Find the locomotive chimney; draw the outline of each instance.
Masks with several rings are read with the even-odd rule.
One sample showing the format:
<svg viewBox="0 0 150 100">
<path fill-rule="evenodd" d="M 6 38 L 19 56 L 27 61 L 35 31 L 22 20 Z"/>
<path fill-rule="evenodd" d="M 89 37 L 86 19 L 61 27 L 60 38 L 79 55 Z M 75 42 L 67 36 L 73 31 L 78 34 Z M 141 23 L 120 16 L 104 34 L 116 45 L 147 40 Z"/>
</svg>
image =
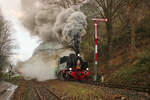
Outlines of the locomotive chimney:
<svg viewBox="0 0 150 100">
<path fill-rule="evenodd" d="M 77 57 L 79 53 L 80 41 L 80 37 L 79 33 L 78 33 L 74 35 L 74 47 L 73 47 L 75 51 Z"/>
</svg>

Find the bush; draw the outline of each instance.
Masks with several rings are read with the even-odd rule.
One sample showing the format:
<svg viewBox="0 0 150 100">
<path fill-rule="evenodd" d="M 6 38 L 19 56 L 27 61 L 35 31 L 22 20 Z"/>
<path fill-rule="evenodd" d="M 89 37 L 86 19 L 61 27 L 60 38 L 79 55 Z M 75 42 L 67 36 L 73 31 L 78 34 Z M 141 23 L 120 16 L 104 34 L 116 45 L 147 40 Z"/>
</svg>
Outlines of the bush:
<svg viewBox="0 0 150 100">
<path fill-rule="evenodd" d="M 150 49 L 147 49 L 146 52 L 144 52 L 141 56 L 140 54 L 139 59 L 136 65 L 135 64 L 136 68 L 140 71 L 138 72 L 150 72 Z"/>
<path fill-rule="evenodd" d="M 138 25 L 137 24 L 136 31 L 136 39 L 139 40 L 143 39 L 148 38 L 150 37 L 150 26 L 149 28 L 150 24 L 150 20 L 149 22 L 150 18 L 149 16 L 146 16 L 143 20 L 142 19 Z"/>
</svg>

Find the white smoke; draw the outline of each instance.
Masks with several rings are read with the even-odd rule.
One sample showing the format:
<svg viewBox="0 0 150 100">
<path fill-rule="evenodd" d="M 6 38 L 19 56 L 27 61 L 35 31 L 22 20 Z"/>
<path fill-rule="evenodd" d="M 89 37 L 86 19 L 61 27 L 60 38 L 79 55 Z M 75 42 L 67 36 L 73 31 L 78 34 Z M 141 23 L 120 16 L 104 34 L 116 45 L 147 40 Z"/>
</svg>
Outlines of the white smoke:
<svg viewBox="0 0 150 100">
<path fill-rule="evenodd" d="M 22 5 L 24 12 L 24 16 L 20 19 L 24 20 L 22 22 L 26 28 L 30 30 L 32 34 L 32 35 L 36 35 L 40 37 L 43 42 L 36 50 L 33 55 L 32 58 L 25 62 L 20 65 L 21 66 L 20 71 L 25 78 L 30 79 L 36 79 L 40 81 L 42 81 L 55 78 L 55 69 L 57 66 L 57 61 L 59 57 L 66 56 L 73 52 L 70 48 L 66 48 L 66 46 L 73 46 L 73 41 L 74 35 L 79 34 L 80 38 L 85 34 L 85 29 L 87 24 L 86 19 L 86 17 L 81 11 L 71 8 L 66 9 L 59 5 L 58 4 L 62 1 L 56 0 L 57 1 L 51 0 L 22 0 Z"/>
<path fill-rule="evenodd" d="M 34 50 L 39 44 L 38 41 L 39 43 L 39 38 L 37 37 L 31 37 L 31 34 L 30 36 L 29 32 L 23 25 L 19 19 L 20 17 L 21 19 L 24 15 L 25 14 L 21 11 L 21 7 L 20 0 L 13 0 L 13 3 L 12 0 L 0 0 L 0 14 L 2 14 L 5 20 L 8 21 L 9 27 L 13 37 L 14 38 L 18 48 L 17 48 L 13 51 L 17 54 L 12 57 L 11 55 L 11 61 L 14 63 L 16 63 L 21 60 L 22 61 L 24 61 L 30 58 L 31 57 Z"/>
<path fill-rule="evenodd" d="M 63 49 L 65 50 L 54 51 L 57 53 L 41 52 L 39 52 L 34 56 L 23 64 L 23 67 L 19 70 L 24 73 L 21 74 L 25 77 L 25 79 L 29 80 L 32 79 L 37 79 L 39 81 L 44 81 L 50 79 L 54 79 L 56 78 L 55 73 L 55 69 L 57 65 L 57 63 L 56 59 L 61 56 L 64 56 L 69 53 L 73 53 L 69 51 L 71 50 L 67 50 Z"/>
<path fill-rule="evenodd" d="M 73 41 L 74 35 L 79 34 L 81 35 L 79 36 L 83 36 L 85 32 L 85 30 L 84 30 L 86 26 L 87 22 L 86 24 L 86 18 L 84 14 L 78 11 L 73 13 L 69 16 L 71 17 L 68 17 L 67 22 L 64 27 L 62 34 L 62 39 L 59 35 L 59 39 L 66 42 L 70 43 L 71 41 L 72 39 Z"/>
<path fill-rule="evenodd" d="M 52 42 L 65 41 L 71 42 L 70 39 L 72 39 L 75 34 L 80 33 L 81 35 L 84 33 L 84 29 L 86 26 L 86 17 L 82 12 L 78 11 L 76 11 L 72 8 L 65 9 L 60 6 L 56 5 L 54 1 L 53 0 L 44 0 L 50 3 L 50 5 L 45 3 L 43 0 L 43 2 L 36 0 L 32 0 L 32 4 L 31 1 L 27 3 L 28 0 L 25 2 L 22 2 L 26 4 L 24 6 L 23 4 L 24 14 L 27 15 L 23 17 L 23 24 L 31 31 L 32 35 L 38 35 L 42 40 L 47 42 L 50 41 Z M 38 5 L 42 5 L 38 8 L 37 9 L 34 5 L 38 2 L 40 2 L 42 3 Z M 32 6 L 33 6 L 33 8 L 31 8 Z M 51 2 L 49 1 L 53 1 Z M 29 5 L 33 5 L 31 6 Z M 33 2 L 34 1 L 36 2 Z M 68 37 L 69 36 L 71 37 Z M 68 40 L 69 38 L 69 41 Z"/>
</svg>

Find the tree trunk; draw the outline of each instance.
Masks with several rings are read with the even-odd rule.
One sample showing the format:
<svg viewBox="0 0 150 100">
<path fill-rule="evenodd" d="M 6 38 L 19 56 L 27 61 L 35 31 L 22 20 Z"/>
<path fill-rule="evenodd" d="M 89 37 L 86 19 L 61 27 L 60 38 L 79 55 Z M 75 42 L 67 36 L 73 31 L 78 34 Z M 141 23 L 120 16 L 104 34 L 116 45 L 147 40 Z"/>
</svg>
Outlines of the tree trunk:
<svg viewBox="0 0 150 100">
<path fill-rule="evenodd" d="M 135 26 L 134 19 L 133 16 L 130 20 L 130 26 L 131 32 L 130 33 L 131 47 L 131 54 L 134 58 L 136 55 L 136 45 L 135 36 L 136 38 L 135 30 Z"/>
<path fill-rule="evenodd" d="M 107 61 L 106 62 L 107 66 L 110 59 L 111 51 L 111 47 L 112 33 L 112 24 L 111 20 L 106 23 L 107 35 L 107 46 L 106 51 L 107 51 L 106 55 L 107 59 L 106 58 Z"/>
<path fill-rule="evenodd" d="M 129 0 L 128 9 L 129 22 L 130 26 L 130 39 L 131 43 L 130 41 L 131 55 L 132 57 L 136 57 L 136 43 L 135 38 L 136 40 L 135 27 L 135 23 L 136 19 L 135 21 L 136 17 L 134 14 L 135 12 L 134 13 L 134 8 L 132 3 L 131 0 Z"/>
</svg>

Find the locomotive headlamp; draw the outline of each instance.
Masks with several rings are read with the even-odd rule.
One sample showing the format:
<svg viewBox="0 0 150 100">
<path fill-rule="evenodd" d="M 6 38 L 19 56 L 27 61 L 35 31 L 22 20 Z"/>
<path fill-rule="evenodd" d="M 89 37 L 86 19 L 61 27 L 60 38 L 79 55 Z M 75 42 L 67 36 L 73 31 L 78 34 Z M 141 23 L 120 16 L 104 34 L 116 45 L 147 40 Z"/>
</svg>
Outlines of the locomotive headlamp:
<svg viewBox="0 0 150 100">
<path fill-rule="evenodd" d="M 86 70 L 89 70 L 89 68 L 86 68 Z"/>
<path fill-rule="evenodd" d="M 73 68 L 69 68 L 70 72 L 72 69 Z"/>
<path fill-rule="evenodd" d="M 80 57 L 80 54 L 77 55 Z"/>
</svg>

